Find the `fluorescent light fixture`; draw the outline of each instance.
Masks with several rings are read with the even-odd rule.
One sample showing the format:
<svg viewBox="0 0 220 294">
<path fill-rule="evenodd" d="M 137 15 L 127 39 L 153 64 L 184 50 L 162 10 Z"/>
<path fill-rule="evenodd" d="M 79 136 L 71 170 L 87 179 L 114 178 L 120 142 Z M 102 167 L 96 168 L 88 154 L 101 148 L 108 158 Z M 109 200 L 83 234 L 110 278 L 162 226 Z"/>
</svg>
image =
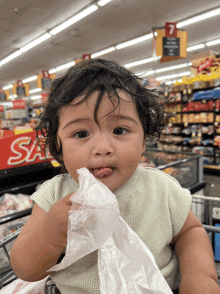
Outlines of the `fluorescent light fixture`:
<svg viewBox="0 0 220 294">
<path fill-rule="evenodd" d="M 16 51 L 0 61 L 1 66 L 2 65 L 7 63 L 18 56 L 22 53 L 20 50 L 18 50 Z"/>
<path fill-rule="evenodd" d="M 189 71 L 185 71 L 187 72 L 183 72 L 178 74 L 177 73 L 178 77 L 191 75 L 191 72 Z"/>
<path fill-rule="evenodd" d="M 205 19 L 213 17 L 220 14 L 220 8 L 218 8 L 213 10 L 212 10 L 199 15 L 194 17 L 192 17 L 184 21 L 177 23 L 177 28 L 180 28 L 199 21 L 205 20 Z"/>
<path fill-rule="evenodd" d="M 65 29 L 78 21 L 90 14 L 98 9 L 98 6 L 94 4 L 92 5 L 75 15 L 66 21 L 56 27 L 49 32 L 50 34 L 55 35 L 61 31 Z"/>
<path fill-rule="evenodd" d="M 174 66 L 166 67 L 155 70 L 155 73 L 158 73 L 166 71 L 173 70 L 185 67 L 188 67 L 189 66 L 188 63 L 182 63 L 184 64 L 179 64 Z"/>
<path fill-rule="evenodd" d="M 189 51 L 193 51 L 199 49 L 201 49 L 205 47 L 205 44 L 197 44 L 199 45 L 195 45 L 187 48 L 188 53 Z"/>
<path fill-rule="evenodd" d="M 174 75 L 170 75 L 158 77 L 155 79 L 159 81 L 161 80 L 165 80 L 175 78 L 179 75 L 175 74 L 172 74 Z"/>
<path fill-rule="evenodd" d="M 96 53 L 91 54 L 91 58 L 95 58 L 99 56 L 104 55 L 108 53 L 112 52 L 116 50 L 116 47 L 112 46 L 112 47 L 105 49 Z"/>
<path fill-rule="evenodd" d="M 148 70 L 150 71 L 139 73 L 140 74 L 136 74 L 136 76 L 140 76 L 145 77 L 153 75 L 155 72 L 155 70 Z"/>
<path fill-rule="evenodd" d="M 220 39 L 217 39 L 206 43 L 206 46 L 210 46 L 215 45 L 220 43 Z"/>
<path fill-rule="evenodd" d="M 31 100 L 39 99 L 43 96 L 39 95 L 33 95 L 35 96 L 30 96 Z"/>
<path fill-rule="evenodd" d="M 3 86 L 3 90 L 7 90 L 13 88 L 13 85 L 12 84 L 4 87 Z"/>
<path fill-rule="evenodd" d="M 36 89 L 29 90 L 29 92 L 30 94 L 38 92 L 41 92 L 43 90 L 40 88 L 34 88 Z"/>
<path fill-rule="evenodd" d="M 108 3 L 112 1 L 113 0 L 102 0 L 98 2 L 99 7 L 100 6 L 103 6 Z"/>
<path fill-rule="evenodd" d="M 159 81 L 160 80 L 167 80 L 183 76 L 187 76 L 191 74 L 191 72 L 189 71 L 185 72 L 184 72 L 176 74 L 164 76 L 158 77 L 155 79 Z"/>
<path fill-rule="evenodd" d="M 17 95 L 11 94 L 13 95 L 9 95 L 9 98 L 12 99 L 17 97 Z"/>
<path fill-rule="evenodd" d="M 149 58 L 137 61 L 130 63 L 124 65 L 124 67 L 128 68 L 133 67 L 139 65 L 141 65 L 147 63 L 152 62 L 158 59 L 153 57 L 152 57 L 150 58 Z"/>
<path fill-rule="evenodd" d="M 70 67 L 75 65 L 75 61 L 71 61 L 73 62 L 69 62 L 60 66 L 57 67 L 49 70 L 50 75 L 51 74 L 62 70 L 67 68 L 71 68 Z"/>
<path fill-rule="evenodd" d="M 173 84 L 173 81 L 169 81 L 164 84 L 169 85 Z"/>
<path fill-rule="evenodd" d="M 124 42 L 117 45 L 116 44 L 116 49 L 120 49 L 136 44 L 152 38 L 154 36 L 152 35 L 154 34 L 150 33 L 148 34 L 147 34 L 137 38 Z"/>
<path fill-rule="evenodd" d="M 22 53 L 27 51 L 34 47 L 43 42 L 52 36 L 50 35 L 52 34 L 47 33 L 45 34 L 31 42 L 21 48 L 20 50 Z"/>
<path fill-rule="evenodd" d="M 23 83 L 25 83 L 33 81 L 37 79 L 37 75 L 33 75 L 35 76 L 32 76 L 28 78 L 22 80 Z"/>
</svg>

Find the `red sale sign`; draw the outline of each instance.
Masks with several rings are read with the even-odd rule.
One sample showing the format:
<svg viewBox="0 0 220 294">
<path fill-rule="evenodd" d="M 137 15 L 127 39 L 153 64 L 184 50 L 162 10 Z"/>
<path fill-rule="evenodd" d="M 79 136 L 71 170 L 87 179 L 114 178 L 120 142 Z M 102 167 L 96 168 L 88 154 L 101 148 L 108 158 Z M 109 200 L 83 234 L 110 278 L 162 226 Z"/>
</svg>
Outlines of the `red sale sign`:
<svg viewBox="0 0 220 294">
<path fill-rule="evenodd" d="M 13 109 L 25 109 L 25 100 L 19 99 L 20 100 L 16 100 L 12 101 L 13 107 Z"/>
<path fill-rule="evenodd" d="M 36 132 L 30 132 L 30 133 L 11 136 L 10 137 L 2 138 L 0 141 L 3 150 L 0 153 L 0 169 L 3 170 L 23 166 L 48 161 L 52 161 L 53 157 L 47 148 L 45 151 L 39 144 L 36 139 Z"/>
</svg>

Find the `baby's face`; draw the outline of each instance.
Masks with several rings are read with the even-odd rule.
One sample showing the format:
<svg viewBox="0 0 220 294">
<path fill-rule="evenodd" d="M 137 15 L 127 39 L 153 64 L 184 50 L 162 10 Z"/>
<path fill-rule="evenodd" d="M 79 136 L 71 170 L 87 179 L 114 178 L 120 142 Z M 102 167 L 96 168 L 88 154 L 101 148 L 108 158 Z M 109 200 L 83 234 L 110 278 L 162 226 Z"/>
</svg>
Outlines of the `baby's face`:
<svg viewBox="0 0 220 294">
<path fill-rule="evenodd" d="M 83 167 L 88 168 L 93 175 L 106 185 L 112 192 L 124 185 L 130 178 L 136 169 L 142 154 L 145 150 L 144 131 L 135 106 L 130 97 L 127 93 L 121 91 L 119 94 L 121 98 L 119 106 L 111 113 L 114 107 L 106 94 L 102 99 L 98 109 L 98 113 L 97 117 L 99 122 L 99 127 L 94 120 L 94 110 L 96 101 L 98 96 L 98 92 L 94 92 L 86 102 L 76 105 L 77 102 L 82 100 L 82 97 L 77 98 L 70 104 L 63 107 L 60 112 L 58 134 L 62 144 L 63 159 L 65 166 L 72 178 L 78 182 L 78 175 L 76 170 Z M 117 102 L 117 98 L 115 98 L 115 105 Z"/>
</svg>

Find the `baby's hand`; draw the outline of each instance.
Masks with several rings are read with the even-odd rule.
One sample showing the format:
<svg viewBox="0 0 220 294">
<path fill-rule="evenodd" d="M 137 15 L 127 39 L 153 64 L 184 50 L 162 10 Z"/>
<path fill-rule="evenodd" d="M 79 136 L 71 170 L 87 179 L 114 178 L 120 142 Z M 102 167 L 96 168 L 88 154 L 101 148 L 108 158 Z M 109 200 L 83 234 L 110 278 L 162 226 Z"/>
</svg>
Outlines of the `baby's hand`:
<svg viewBox="0 0 220 294">
<path fill-rule="evenodd" d="M 50 244 L 54 247 L 61 247 L 65 249 L 67 242 L 67 238 L 68 216 L 68 211 L 71 209 L 72 203 L 70 199 L 73 194 L 74 193 L 71 193 L 66 196 L 60 200 L 58 201 L 52 206 L 47 214 L 45 221 L 45 236 Z"/>
</svg>

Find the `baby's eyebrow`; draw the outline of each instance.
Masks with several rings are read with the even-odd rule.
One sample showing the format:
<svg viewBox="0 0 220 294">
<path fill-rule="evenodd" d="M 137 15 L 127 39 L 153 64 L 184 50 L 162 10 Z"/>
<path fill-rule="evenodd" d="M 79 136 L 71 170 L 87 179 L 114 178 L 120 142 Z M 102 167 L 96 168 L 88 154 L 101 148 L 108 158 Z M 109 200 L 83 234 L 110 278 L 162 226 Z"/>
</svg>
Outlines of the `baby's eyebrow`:
<svg viewBox="0 0 220 294">
<path fill-rule="evenodd" d="M 111 115 L 110 118 L 117 119 L 123 119 L 128 120 L 136 124 L 137 125 L 138 125 L 137 121 L 131 117 L 130 116 L 122 115 L 118 114 L 120 115 Z"/>
<path fill-rule="evenodd" d="M 73 120 L 67 123 L 62 129 L 63 130 L 70 125 L 76 123 L 81 123 L 85 122 L 83 123 L 91 121 L 90 118 L 79 118 L 74 120 Z"/>
</svg>

